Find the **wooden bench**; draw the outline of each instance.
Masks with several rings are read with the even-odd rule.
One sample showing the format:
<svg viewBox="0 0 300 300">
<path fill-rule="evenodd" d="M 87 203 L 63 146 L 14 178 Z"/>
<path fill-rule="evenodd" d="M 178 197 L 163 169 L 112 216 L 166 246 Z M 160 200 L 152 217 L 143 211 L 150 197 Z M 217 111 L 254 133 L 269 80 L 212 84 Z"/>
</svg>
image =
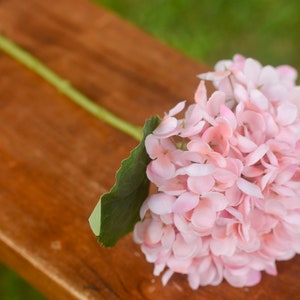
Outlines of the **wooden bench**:
<svg viewBox="0 0 300 300">
<path fill-rule="evenodd" d="M 255 287 L 238 289 L 230 287 L 226 282 L 216 287 L 205 287 L 193 292 L 189 287 L 184 276 L 174 276 L 166 287 L 162 286 L 160 279 L 152 275 L 152 265 L 147 263 L 131 235 L 126 236 L 112 249 L 101 248 L 89 227 L 88 218 L 100 195 L 113 186 L 115 173 L 123 159 L 136 144 L 133 139 L 98 120 L 63 96 L 41 78 L 0 51 L 1 80 L 0 85 L 0 260 L 17 272 L 51 299 L 256 299 L 295 299 L 300 292 L 300 257 L 278 264 L 279 274 L 276 278 L 264 274 L 262 283 Z M 196 75 L 208 69 L 163 45 L 112 14 L 85 0 L 25 0 L 0 0 L 0 31 L 37 57 L 61 76 L 68 79 L 75 87 L 101 105 L 125 120 L 141 125 L 148 116 L 162 114 L 180 100 L 191 99 L 198 82 Z"/>
</svg>

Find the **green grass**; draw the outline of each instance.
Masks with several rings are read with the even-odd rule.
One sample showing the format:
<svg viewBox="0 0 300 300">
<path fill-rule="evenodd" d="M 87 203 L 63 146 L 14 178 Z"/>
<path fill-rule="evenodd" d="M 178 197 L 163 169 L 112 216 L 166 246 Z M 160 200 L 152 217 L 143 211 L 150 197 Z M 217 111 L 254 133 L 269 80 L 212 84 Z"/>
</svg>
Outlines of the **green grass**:
<svg viewBox="0 0 300 300">
<path fill-rule="evenodd" d="M 3 300 L 43 300 L 47 299 L 34 289 L 26 282 L 17 275 L 17 274 L 6 267 L 0 263 L 0 299 Z"/>
<path fill-rule="evenodd" d="M 258 59 L 264 64 L 278 65 L 283 64 L 291 64 L 300 72 L 300 45 L 299 36 L 300 20 L 299 16 L 300 6 L 300 1 L 266 0 L 252 0 L 247 1 L 235 0 L 92 0 L 115 11 L 115 12 L 167 44 L 178 49 L 187 55 L 212 66 L 220 59 L 231 58 L 233 54 L 238 53 Z M 7 300 L 40 300 L 44 299 L 13 272 L 0 265 L 0 300 Z"/>
<path fill-rule="evenodd" d="M 94 0 L 119 14 L 166 43 L 180 50 L 189 56 L 213 66 L 219 59 L 231 58 L 233 54 L 238 53 L 258 59 L 264 64 L 278 65 L 283 64 L 291 64 L 299 70 L 300 66 L 300 46 L 298 30 L 300 23 L 299 13 L 300 9 L 300 2 L 295 0 L 290 1 L 280 0 L 252 0 L 247 1 L 235 0 L 129 0 Z"/>
</svg>

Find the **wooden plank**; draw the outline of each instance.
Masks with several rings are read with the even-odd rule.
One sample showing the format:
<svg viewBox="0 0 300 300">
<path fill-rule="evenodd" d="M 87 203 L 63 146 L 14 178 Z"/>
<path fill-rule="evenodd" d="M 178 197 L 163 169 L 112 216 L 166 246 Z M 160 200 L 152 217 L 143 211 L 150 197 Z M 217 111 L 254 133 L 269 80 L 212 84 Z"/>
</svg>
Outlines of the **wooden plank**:
<svg viewBox="0 0 300 300">
<path fill-rule="evenodd" d="M 62 96 L 40 78 L 0 52 L 0 69 L 2 74 L 0 89 L 0 257 L 3 262 L 16 270 L 51 299 L 181 299 L 185 297 L 190 299 L 292 299 L 299 292 L 300 260 L 298 256 L 291 261 L 279 263 L 279 276 L 273 277 L 265 275 L 261 284 L 253 288 L 235 289 L 224 283 L 217 287 L 207 287 L 194 291 L 190 290 L 184 276 L 174 276 L 166 288 L 161 286 L 160 279 L 152 275 L 152 265 L 148 264 L 130 235 L 124 238 L 112 249 L 103 249 L 97 243 L 89 227 L 87 220 L 100 195 L 112 185 L 121 160 L 126 157 L 136 142 L 94 118 Z M 83 0 L 37 1 L 0 0 L 0 31 L 28 50 L 98 103 L 125 119 L 141 125 L 148 116 L 165 112 L 180 99 L 191 99 L 197 83 L 195 75 L 206 70 L 203 66 L 166 47 L 115 16 Z"/>
<path fill-rule="evenodd" d="M 138 105 L 151 106 L 151 110 L 147 109 L 143 113 L 135 117 L 134 121 L 143 124 L 145 118 L 151 114 L 166 110 L 170 107 L 170 101 L 176 103 L 184 97 L 192 97 L 194 90 L 188 85 L 197 83 L 196 75 L 204 68 L 190 60 L 186 61 L 185 57 L 158 43 L 153 39 L 144 35 L 138 30 L 120 20 L 113 15 L 85 1 L 57 1 L 52 2 L 28 0 L 21 3 L 15 0 L 11 1 L 3 0 L 1 4 L 0 16 L 2 33 L 6 34 L 43 61 L 62 76 L 68 78 L 81 91 L 122 118 L 132 121 L 132 111 L 140 110 Z M 129 105 L 128 110 L 124 110 L 124 101 Z M 128 98 L 132 100 L 128 104 Z"/>
</svg>

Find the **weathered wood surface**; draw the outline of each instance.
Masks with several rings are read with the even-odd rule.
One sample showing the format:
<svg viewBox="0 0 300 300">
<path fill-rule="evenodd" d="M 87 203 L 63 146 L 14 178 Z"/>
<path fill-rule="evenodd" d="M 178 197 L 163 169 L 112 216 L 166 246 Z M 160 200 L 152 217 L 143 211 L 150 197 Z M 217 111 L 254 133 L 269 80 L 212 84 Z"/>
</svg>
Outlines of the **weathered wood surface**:
<svg viewBox="0 0 300 300">
<path fill-rule="evenodd" d="M 108 190 L 114 182 L 114 175 L 121 161 L 135 145 L 135 141 L 91 116 L 61 95 L 52 87 L 30 71 L 0 52 L 0 129 L 0 260 L 14 269 L 51 299 L 184 299 L 276 299 L 295 299 L 300 297 L 300 256 L 290 261 L 279 263 L 279 275 L 275 277 L 264 275 L 262 283 L 254 288 L 234 289 L 224 282 L 219 287 L 207 287 L 194 291 L 190 290 L 184 276 L 174 276 L 166 287 L 162 287 L 160 280 L 152 275 L 152 266 L 146 262 L 138 247 L 133 243 L 131 234 L 124 238 L 112 249 L 104 249 L 99 246 L 89 227 L 87 219 L 98 200 L 99 195 Z M 196 74 L 203 72 L 206 68 L 161 44 L 115 16 L 84 0 L 53 0 L 49 1 L 29 0 L 0 0 L 0 31 L 29 51 L 95 101 L 122 118 L 141 125 L 147 117 L 165 112 L 180 99 L 191 99 L 197 84 Z"/>
</svg>

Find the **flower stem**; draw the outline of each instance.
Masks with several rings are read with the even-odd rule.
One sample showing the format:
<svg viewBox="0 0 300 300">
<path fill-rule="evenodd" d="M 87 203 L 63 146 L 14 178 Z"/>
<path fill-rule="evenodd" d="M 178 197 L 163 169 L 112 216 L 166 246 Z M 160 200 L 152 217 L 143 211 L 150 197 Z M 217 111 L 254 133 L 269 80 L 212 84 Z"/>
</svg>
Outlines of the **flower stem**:
<svg viewBox="0 0 300 300">
<path fill-rule="evenodd" d="M 36 73 L 52 85 L 60 92 L 66 96 L 75 103 L 85 109 L 85 110 L 99 119 L 120 131 L 132 137 L 138 141 L 141 141 L 142 137 L 142 128 L 125 121 L 104 108 L 98 105 L 86 96 L 73 87 L 68 81 L 62 78 L 43 64 L 43 63 L 7 38 L 0 34 L 0 49 L 10 56 Z"/>
</svg>

